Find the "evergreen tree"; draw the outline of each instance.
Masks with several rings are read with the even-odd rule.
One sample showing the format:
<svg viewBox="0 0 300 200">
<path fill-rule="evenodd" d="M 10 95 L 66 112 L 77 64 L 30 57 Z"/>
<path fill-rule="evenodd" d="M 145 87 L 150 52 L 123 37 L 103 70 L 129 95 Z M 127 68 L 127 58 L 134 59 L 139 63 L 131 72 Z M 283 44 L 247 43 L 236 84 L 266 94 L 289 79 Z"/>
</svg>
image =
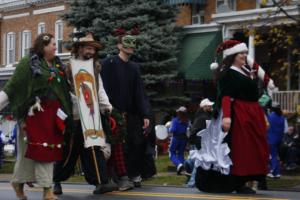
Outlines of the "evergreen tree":
<svg viewBox="0 0 300 200">
<path fill-rule="evenodd" d="M 100 41 L 106 47 L 101 52 L 100 57 L 117 54 L 118 50 L 116 47 L 117 39 L 114 35 L 114 31 L 118 28 L 123 28 L 129 31 L 134 27 L 138 26 L 140 30 L 138 37 L 138 47 L 133 59 L 141 65 L 141 71 L 144 82 L 146 86 L 147 92 L 153 106 L 157 107 L 158 105 L 163 106 L 179 104 L 178 100 L 186 100 L 184 98 L 171 91 L 167 88 L 169 80 L 174 80 L 177 74 L 177 55 L 179 50 L 180 36 L 180 28 L 176 27 L 175 21 L 178 11 L 176 7 L 168 3 L 167 0 L 77 0 L 73 0 L 68 2 L 70 3 L 70 9 L 68 13 L 64 14 L 63 18 L 72 26 L 76 27 L 79 32 L 82 33 L 89 31 L 93 32 L 96 39 Z"/>
</svg>

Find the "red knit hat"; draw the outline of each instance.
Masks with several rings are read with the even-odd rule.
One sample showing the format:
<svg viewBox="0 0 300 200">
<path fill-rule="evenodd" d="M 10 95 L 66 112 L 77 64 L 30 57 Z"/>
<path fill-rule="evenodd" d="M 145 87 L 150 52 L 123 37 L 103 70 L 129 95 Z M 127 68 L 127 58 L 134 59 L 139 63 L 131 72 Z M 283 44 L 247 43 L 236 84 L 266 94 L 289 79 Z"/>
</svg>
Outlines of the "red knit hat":
<svg viewBox="0 0 300 200">
<path fill-rule="evenodd" d="M 218 54 L 222 52 L 223 51 L 224 58 L 231 55 L 242 52 L 247 51 L 248 51 L 247 45 L 246 44 L 236 40 L 229 40 L 225 41 L 219 45 L 216 51 L 216 54 Z M 210 65 L 211 70 L 214 70 L 218 68 L 218 64 L 219 63 L 215 62 Z"/>
</svg>

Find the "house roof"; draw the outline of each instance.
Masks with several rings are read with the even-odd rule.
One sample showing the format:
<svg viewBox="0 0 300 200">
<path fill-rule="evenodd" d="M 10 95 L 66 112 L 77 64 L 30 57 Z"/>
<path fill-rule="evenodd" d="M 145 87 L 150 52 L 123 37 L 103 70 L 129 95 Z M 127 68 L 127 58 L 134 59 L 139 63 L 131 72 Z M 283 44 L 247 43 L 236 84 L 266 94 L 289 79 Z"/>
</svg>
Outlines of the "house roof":
<svg viewBox="0 0 300 200">
<path fill-rule="evenodd" d="M 185 78 L 189 80 L 201 80 L 212 79 L 212 72 L 210 69 L 210 64 L 214 61 L 215 57 L 215 50 L 220 42 L 222 41 L 222 35 L 220 31 L 216 32 L 211 32 L 185 35 L 187 36 L 184 39 L 181 54 L 180 60 L 181 72 L 185 73 Z"/>
</svg>

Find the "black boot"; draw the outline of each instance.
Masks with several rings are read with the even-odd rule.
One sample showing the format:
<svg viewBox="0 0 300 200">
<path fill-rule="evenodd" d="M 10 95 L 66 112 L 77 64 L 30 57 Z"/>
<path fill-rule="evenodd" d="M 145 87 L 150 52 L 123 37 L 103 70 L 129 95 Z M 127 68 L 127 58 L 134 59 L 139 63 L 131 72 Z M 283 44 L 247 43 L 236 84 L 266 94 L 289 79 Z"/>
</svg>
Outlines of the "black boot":
<svg viewBox="0 0 300 200">
<path fill-rule="evenodd" d="M 62 189 L 60 182 L 56 182 L 55 184 L 54 182 L 53 192 L 55 195 L 59 195 L 63 194 Z"/>
<path fill-rule="evenodd" d="M 258 189 L 261 190 L 268 190 L 266 179 L 265 178 L 263 179 L 262 180 L 258 182 Z"/>
<path fill-rule="evenodd" d="M 141 188 L 142 187 L 141 182 L 142 181 L 136 181 L 138 182 L 133 182 L 134 187 L 139 188 Z"/>
<path fill-rule="evenodd" d="M 244 186 L 239 188 L 236 190 L 237 195 L 238 194 L 256 194 L 256 191 L 248 187 Z"/>
<path fill-rule="evenodd" d="M 103 194 L 108 192 L 112 192 L 113 191 L 118 190 L 118 188 L 116 184 L 112 184 L 106 183 L 108 184 L 98 184 L 93 192 L 93 194 Z"/>
</svg>

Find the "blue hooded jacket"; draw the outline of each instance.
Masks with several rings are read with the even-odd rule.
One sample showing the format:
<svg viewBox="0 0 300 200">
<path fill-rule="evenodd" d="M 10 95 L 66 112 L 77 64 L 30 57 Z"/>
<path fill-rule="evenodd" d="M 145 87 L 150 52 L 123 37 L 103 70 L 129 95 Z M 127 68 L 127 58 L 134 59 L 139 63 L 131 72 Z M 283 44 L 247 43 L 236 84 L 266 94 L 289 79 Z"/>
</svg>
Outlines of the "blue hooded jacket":
<svg viewBox="0 0 300 200">
<path fill-rule="evenodd" d="M 284 134 L 285 122 L 285 118 L 282 116 L 278 115 L 274 112 L 273 112 L 268 115 L 268 120 L 270 125 L 268 131 L 268 143 L 271 144 L 276 144 L 280 142 L 281 142 L 282 139 Z"/>
</svg>

